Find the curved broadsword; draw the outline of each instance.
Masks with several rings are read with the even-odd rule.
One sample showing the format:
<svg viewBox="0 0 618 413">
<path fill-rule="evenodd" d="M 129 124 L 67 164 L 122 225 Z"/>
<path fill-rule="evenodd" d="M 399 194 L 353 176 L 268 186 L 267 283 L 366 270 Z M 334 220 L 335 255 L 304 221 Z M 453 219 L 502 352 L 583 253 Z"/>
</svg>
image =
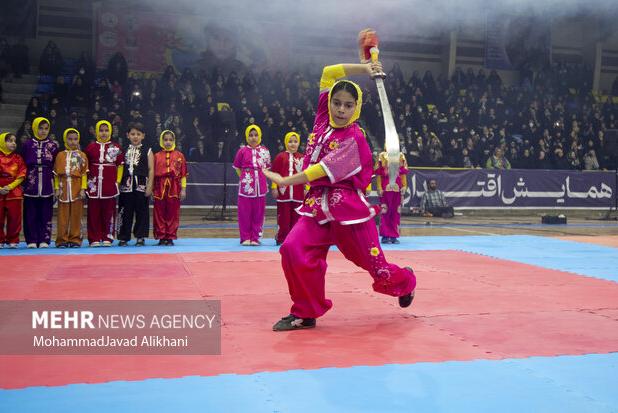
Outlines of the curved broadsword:
<svg viewBox="0 0 618 413">
<path fill-rule="evenodd" d="M 389 175 L 389 183 L 394 184 L 399 174 L 400 162 L 400 148 L 399 137 L 395 125 L 393 116 L 384 84 L 384 79 L 381 77 L 375 77 L 376 86 L 378 91 L 383 116 L 385 131 L 385 149 L 387 153 L 387 160 Z M 372 61 L 376 61 L 378 58 L 379 51 L 376 46 L 370 49 Z"/>
</svg>

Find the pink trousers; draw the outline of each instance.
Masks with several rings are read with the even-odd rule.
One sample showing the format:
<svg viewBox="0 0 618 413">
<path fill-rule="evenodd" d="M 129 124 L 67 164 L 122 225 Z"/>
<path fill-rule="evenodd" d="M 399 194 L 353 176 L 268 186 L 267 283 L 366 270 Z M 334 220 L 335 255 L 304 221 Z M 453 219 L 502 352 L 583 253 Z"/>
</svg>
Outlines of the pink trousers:
<svg viewBox="0 0 618 413">
<path fill-rule="evenodd" d="M 400 217 L 401 193 L 394 191 L 384 191 L 380 201 L 382 209 L 379 234 L 384 237 L 391 237 L 398 238 L 399 236 Z"/>
<path fill-rule="evenodd" d="M 238 198 L 238 220 L 241 244 L 245 240 L 254 241 L 259 241 L 262 235 L 262 230 L 264 221 L 265 209 L 265 196 L 251 198 L 240 196 Z"/>
<path fill-rule="evenodd" d="M 416 285 L 416 277 L 412 272 L 387 262 L 379 243 L 376 226 L 373 220 L 353 225 L 343 225 L 333 222 L 320 225 L 311 217 L 302 216 L 288 235 L 281 247 L 282 265 L 288 285 L 290 295 L 293 302 L 290 313 L 301 318 L 316 318 L 322 315 L 332 307 L 332 301 L 326 298 L 325 289 L 325 278 L 327 267 L 326 260 L 330 245 L 336 245 L 346 258 L 370 273 L 374 281 L 372 286 L 374 291 L 396 297 L 405 295 L 413 291 Z"/>
</svg>

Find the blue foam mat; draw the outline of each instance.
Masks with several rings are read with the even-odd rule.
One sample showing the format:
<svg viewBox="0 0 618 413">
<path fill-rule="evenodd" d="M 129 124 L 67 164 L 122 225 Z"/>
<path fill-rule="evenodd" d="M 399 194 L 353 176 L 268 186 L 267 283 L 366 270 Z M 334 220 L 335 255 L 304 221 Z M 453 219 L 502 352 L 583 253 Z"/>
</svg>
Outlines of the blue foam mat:
<svg viewBox="0 0 618 413">
<path fill-rule="evenodd" d="M 462 362 L 423 363 L 369 367 L 330 368 L 244 375 L 225 375 L 210 377 L 189 377 L 174 379 L 153 379 L 131 382 L 121 381 L 99 384 L 77 384 L 55 387 L 34 387 L 16 390 L 0 390 L 0 411 L 7 412 L 132 412 L 136 411 L 153 412 L 185 411 L 216 412 L 337 412 L 561 412 L 618 412 L 618 394 L 615 385 L 618 380 L 618 353 L 576 356 L 540 357 L 494 361 L 486 360 Z"/>
</svg>

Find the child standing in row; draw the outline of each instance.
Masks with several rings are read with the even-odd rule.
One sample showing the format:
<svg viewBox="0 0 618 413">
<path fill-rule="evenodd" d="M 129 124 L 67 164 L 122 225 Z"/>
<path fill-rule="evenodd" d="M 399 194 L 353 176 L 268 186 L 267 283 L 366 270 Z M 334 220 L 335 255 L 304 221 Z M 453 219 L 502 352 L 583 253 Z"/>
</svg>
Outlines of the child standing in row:
<svg viewBox="0 0 618 413">
<path fill-rule="evenodd" d="M 120 147 L 117 143 L 111 142 L 112 126 L 107 120 L 100 120 L 95 127 L 96 141 L 89 144 L 85 151 L 89 165 L 87 194 L 89 198 L 87 212 L 88 239 L 90 247 L 111 246 L 114 238 L 115 229 L 116 199 L 118 195 L 118 183 L 122 175 L 124 157 Z"/>
<path fill-rule="evenodd" d="M 120 229 L 118 234 L 119 246 L 127 246 L 131 236 L 131 230 L 133 225 L 133 233 L 136 239 L 136 246 L 145 246 L 145 239 L 149 233 L 149 199 L 152 194 L 152 189 L 154 181 L 154 156 L 151 148 L 143 144 L 145 133 L 144 125 L 138 122 L 129 123 L 127 135 L 130 143 L 125 152 L 125 163 L 120 184 L 119 213 Z"/>
<path fill-rule="evenodd" d="M 238 220 L 241 245 L 247 246 L 249 245 L 256 246 L 260 245 L 265 212 L 265 196 L 268 190 L 266 179 L 262 169 L 271 167 L 270 153 L 267 148 L 261 145 L 262 132 L 258 125 L 249 125 L 245 131 L 247 146 L 240 147 L 232 164 L 240 178 L 238 196 Z"/>
<path fill-rule="evenodd" d="M 51 238 L 54 194 L 53 185 L 53 172 L 54 160 L 59 148 L 57 143 L 48 138 L 51 126 L 50 121 L 42 117 L 36 117 L 32 123 L 32 132 L 34 137 L 24 143 L 22 151 L 23 157 L 28 169 L 27 176 L 24 186 L 24 213 L 25 217 L 24 234 L 28 248 L 48 248 Z"/>
<path fill-rule="evenodd" d="M 2 133 L 0 136 L 0 248 L 6 246 L 10 248 L 17 248 L 19 243 L 19 236 L 22 226 L 22 214 L 23 192 L 21 185 L 25 178 L 27 173 L 27 167 L 22 157 L 15 152 L 17 145 L 16 135 L 11 133 Z"/>
<path fill-rule="evenodd" d="M 295 210 L 302 205 L 304 197 L 304 185 L 280 186 L 273 182 L 271 186 L 273 198 L 277 200 L 277 219 L 278 231 L 276 237 L 276 245 L 282 244 L 287 235 L 298 220 L 299 216 Z M 279 153 L 275 158 L 273 162 L 272 171 L 278 173 L 284 177 L 293 175 L 302 171 L 303 154 L 298 152 L 300 141 L 300 135 L 295 132 L 288 132 L 284 138 L 285 151 Z"/>
<path fill-rule="evenodd" d="M 64 131 L 63 137 L 65 149 L 56 156 L 54 167 L 54 182 L 55 194 L 58 200 L 56 248 L 68 248 L 80 247 L 82 242 L 81 226 L 83 213 L 83 202 L 87 185 L 88 160 L 86 154 L 79 149 L 80 134 L 76 129 L 70 128 Z"/>
<path fill-rule="evenodd" d="M 404 155 L 400 152 L 398 176 L 395 183 L 390 183 L 387 152 L 383 152 L 379 155 L 374 172 L 376 175 L 377 185 L 377 189 L 382 210 L 379 233 L 382 238 L 380 242 L 385 243 L 399 244 L 399 232 L 402 195 L 405 191 L 407 187 L 407 162 Z"/>
<path fill-rule="evenodd" d="M 154 155 L 154 185 L 153 189 L 154 207 L 153 214 L 154 238 L 159 240 L 158 245 L 173 246 L 176 239 L 180 218 L 180 203 L 186 198 L 187 165 L 184 155 L 175 148 L 175 135 L 171 130 L 166 130 L 161 133 L 159 142 L 162 149 Z"/>
</svg>

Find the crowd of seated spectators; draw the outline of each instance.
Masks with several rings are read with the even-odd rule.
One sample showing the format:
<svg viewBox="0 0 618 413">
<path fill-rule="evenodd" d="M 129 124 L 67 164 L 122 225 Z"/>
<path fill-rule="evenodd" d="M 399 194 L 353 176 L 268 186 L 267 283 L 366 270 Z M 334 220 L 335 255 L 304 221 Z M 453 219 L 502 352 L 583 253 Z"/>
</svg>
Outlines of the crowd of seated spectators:
<svg viewBox="0 0 618 413">
<path fill-rule="evenodd" d="M 451 79 L 427 71 L 422 76 L 416 71 L 407 79 L 396 63 L 389 72 L 386 85 L 403 151 L 410 166 L 593 170 L 607 168 L 612 160 L 606 150 L 605 131 L 617 128 L 618 106 L 611 98 L 601 101 L 591 93 L 591 72 L 584 65 L 557 63 L 537 72 L 529 72 L 516 84 L 507 86 L 495 71 L 490 72 L 456 69 Z M 147 76 L 129 72 L 125 58 L 119 52 L 111 58 L 106 70 L 97 72 L 91 58 L 84 53 L 73 65 L 71 73 L 62 73 L 62 54 L 52 43 L 43 53 L 40 64 L 42 73 L 53 77 L 53 85 L 47 93 L 33 97 L 26 111 L 24 124 L 18 133 L 20 140 L 29 138 L 29 122 L 36 116 L 46 115 L 52 121 L 52 134 L 59 140 L 64 129 L 71 126 L 81 131 L 83 144 L 94 138 L 94 124 L 100 119 L 107 119 L 114 125 L 112 138 L 126 145 L 125 126 L 132 121 L 141 121 L 147 126 L 147 138 L 156 149 L 161 130 L 170 129 L 176 133 L 178 149 L 182 150 L 190 161 L 221 161 L 229 158 L 245 140 L 238 132 L 251 123 L 259 124 L 263 131 L 263 143 L 275 154 L 283 149 L 283 136 L 290 130 L 298 131 L 305 140 L 311 130 L 318 93 L 319 73 L 298 72 L 223 73 L 216 69 L 209 73 L 187 69 L 179 73 L 169 65 L 161 75 Z M 371 91 L 370 83 L 366 83 L 361 121 L 375 154 L 382 150 L 383 119 L 377 93 Z M 612 93 L 618 97 L 618 79 L 614 82 Z"/>
<path fill-rule="evenodd" d="M 612 157 L 606 152 L 605 130 L 617 128 L 618 106 L 612 99 L 600 103 L 591 92 L 591 73 L 582 65 L 556 64 L 526 78 L 518 84 L 506 87 L 495 70 L 487 74 L 482 69 L 475 73 L 470 69 L 465 72 L 458 68 L 450 80 L 439 75 L 435 80 L 429 71 L 421 78 L 417 72 L 407 81 L 396 66 L 391 70 L 388 85 L 389 99 L 395 102 L 396 121 L 399 131 L 403 132 L 404 149 L 411 166 L 435 166 L 540 169 L 580 169 L 592 170 L 607 167 Z M 380 117 L 379 106 L 373 105 L 372 118 Z M 613 89 L 618 88 L 617 80 Z"/>
</svg>

